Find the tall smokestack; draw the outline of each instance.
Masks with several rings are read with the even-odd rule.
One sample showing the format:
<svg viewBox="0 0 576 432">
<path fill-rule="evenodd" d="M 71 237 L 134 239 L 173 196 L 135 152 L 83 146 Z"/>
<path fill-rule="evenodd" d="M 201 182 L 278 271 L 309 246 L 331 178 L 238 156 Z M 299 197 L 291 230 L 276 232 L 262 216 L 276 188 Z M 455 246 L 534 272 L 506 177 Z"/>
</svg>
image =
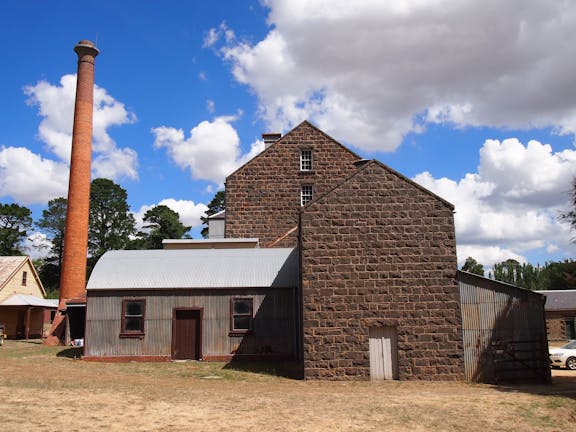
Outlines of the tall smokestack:
<svg viewBox="0 0 576 432">
<path fill-rule="evenodd" d="M 60 293 L 59 310 L 63 311 L 67 309 L 66 302 L 71 299 L 85 297 L 90 192 L 93 115 L 94 72 L 94 63 L 99 51 L 91 41 L 82 40 L 73 48 L 78 56 L 77 81 L 72 141 L 66 220 L 64 239 L 63 257 L 60 280 Z M 61 338 L 63 334 L 64 315 L 59 313 L 55 319 L 50 332 L 51 336 Z"/>
</svg>

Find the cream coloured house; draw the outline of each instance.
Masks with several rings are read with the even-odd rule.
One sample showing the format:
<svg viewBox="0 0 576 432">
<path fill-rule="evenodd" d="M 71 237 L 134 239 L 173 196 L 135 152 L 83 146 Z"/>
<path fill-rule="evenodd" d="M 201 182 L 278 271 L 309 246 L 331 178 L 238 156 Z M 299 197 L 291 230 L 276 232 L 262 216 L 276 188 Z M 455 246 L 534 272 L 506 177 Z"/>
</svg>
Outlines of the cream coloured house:
<svg viewBox="0 0 576 432">
<path fill-rule="evenodd" d="M 51 317 L 50 312 L 57 309 L 57 301 L 45 299 L 46 292 L 35 269 L 31 260 L 28 256 L 1 256 L 0 261 L 0 322 L 5 325 L 5 332 L 9 338 L 25 338 L 42 337 L 45 332 L 45 324 L 49 324 Z"/>
</svg>

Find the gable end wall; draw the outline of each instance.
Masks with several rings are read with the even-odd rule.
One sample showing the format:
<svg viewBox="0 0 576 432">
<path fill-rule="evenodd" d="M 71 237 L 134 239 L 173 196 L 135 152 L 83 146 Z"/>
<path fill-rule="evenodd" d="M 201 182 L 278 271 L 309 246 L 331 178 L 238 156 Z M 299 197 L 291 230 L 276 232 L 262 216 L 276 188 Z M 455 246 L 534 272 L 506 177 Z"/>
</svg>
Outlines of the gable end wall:
<svg viewBox="0 0 576 432">
<path fill-rule="evenodd" d="M 228 177 L 226 181 L 226 216 L 225 237 L 230 238 L 239 238 L 254 237 L 259 238 L 261 246 L 268 246 L 297 226 L 300 207 L 300 192 L 302 184 L 313 184 L 314 197 L 321 196 L 357 169 L 354 163 L 361 158 L 307 122 L 304 122 L 256 157 Z M 309 172 L 300 171 L 300 150 L 313 150 L 313 171 Z M 275 247 L 292 247 L 297 245 L 297 230 L 294 230 L 282 240 L 274 244 Z"/>
<path fill-rule="evenodd" d="M 370 371 L 368 329 L 372 326 L 391 326 L 397 328 L 399 379 L 458 380 L 463 379 L 463 349 L 459 291 L 455 277 L 457 269 L 453 214 L 449 205 L 375 162 L 371 162 L 356 175 L 301 212 L 301 234 L 304 376 L 313 379 L 369 379 Z"/>
</svg>

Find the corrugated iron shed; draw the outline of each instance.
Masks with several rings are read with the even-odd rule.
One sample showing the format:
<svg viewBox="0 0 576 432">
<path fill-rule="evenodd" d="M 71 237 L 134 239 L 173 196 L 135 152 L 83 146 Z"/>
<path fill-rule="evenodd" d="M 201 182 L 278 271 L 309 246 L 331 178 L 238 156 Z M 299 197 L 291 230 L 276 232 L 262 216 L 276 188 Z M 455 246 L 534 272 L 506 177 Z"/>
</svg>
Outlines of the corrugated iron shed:
<svg viewBox="0 0 576 432">
<path fill-rule="evenodd" d="M 294 248 L 257 248 L 253 249 L 213 249 L 191 250 L 128 250 L 107 252 L 100 258 L 93 271 L 87 286 L 87 290 L 125 289 L 171 289 L 218 288 L 296 287 L 298 283 L 298 254 Z"/>
<path fill-rule="evenodd" d="M 515 286 L 458 270 L 457 275 L 461 297 L 462 321 L 466 378 L 470 381 L 495 383 L 509 381 L 523 382 L 528 381 L 549 382 L 550 376 L 544 307 L 544 299 L 542 295 Z"/>
</svg>

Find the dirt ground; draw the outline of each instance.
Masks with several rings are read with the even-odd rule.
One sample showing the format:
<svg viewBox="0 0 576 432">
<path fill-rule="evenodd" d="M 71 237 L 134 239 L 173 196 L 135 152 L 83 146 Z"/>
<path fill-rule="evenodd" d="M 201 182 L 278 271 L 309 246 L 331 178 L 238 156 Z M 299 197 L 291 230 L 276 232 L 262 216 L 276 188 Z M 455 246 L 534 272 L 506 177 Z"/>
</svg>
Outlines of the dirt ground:
<svg viewBox="0 0 576 432">
<path fill-rule="evenodd" d="M 553 385 L 496 386 L 445 382 L 305 382 L 276 376 L 270 367 L 257 373 L 231 369 L 222 363 L 187 362 L 167 363 L 94 363 L 73 359 L 74 350 L 46 347 L 35 342 L 7 341 L 0 351 L 0 431 L 215 431 L 459 431 L 563 431 L 576 430 L 576 371 L 553 371 Z"/>
</svg>

